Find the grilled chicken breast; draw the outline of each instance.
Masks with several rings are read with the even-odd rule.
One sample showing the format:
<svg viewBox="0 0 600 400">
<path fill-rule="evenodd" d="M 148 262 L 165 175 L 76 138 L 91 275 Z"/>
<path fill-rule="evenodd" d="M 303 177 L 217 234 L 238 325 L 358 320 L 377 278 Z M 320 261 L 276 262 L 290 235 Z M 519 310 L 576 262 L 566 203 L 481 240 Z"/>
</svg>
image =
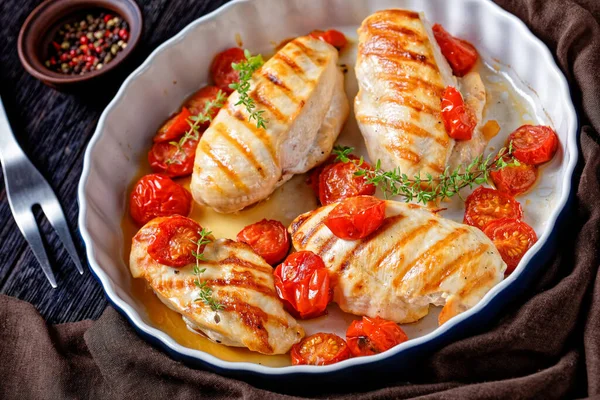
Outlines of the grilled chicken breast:
<svg viewBox="0 0 600 400">
<path fill-rule="evenodd" d="M 265 129 L 256 127 L 256 123 L 248 120 L 248 113 L 244 107 L 235 105 L 239 100 L 239 93 L 233 93 L 200 140 L 197 150 L 191 184 L 191 190 L 194 198 L 198 203 L 207 205 L 220 212 L 234 212 L 268 197 L 275 189 L 296 174 L 304 173 L 327 158 L 348 114 L 348 106 L 343 83 L 343 74 L 337 66 L 338 54 L 336 49 L 323 41 L 308 36 L 294 39 L 282 48 L 253 75 L 249 95 L 256 103 L 256 110 L 264 111 L 263 117 L 268 121 Z"/>
<path fill-rule="evenodd" d="M 355 99 L 355 114 L 361 131 L 364 137 L 371 160 L 381 160 L 382 168 L 389 170 L 398 167 L 409 176 L 431 174 L 435 176 L 443 172 L 447 166 L 455 167 L 471 161 L 474 154 L 478 157 L 484 149 L 485 142 L 477 126 L 474 140 L 464 141 L 457 145 L 457 155 L 453 156 L 455 142 L 446 132 L 441 116 L 441 98 L 446 86 L 454 86 L 460 90 L 466 102 L 473 106 L 479 123 L 485 103 L 485 89 L 478 74 L 473 72 L 463 79 L 457 80 L 439 48 L 429 25 L 422 14 L 407 10 L 391 9 L 377 12 L 366 18 L 359 29 L 359 43 L 356 67 L 356 75 L 359 85 L 359 91 Z"/>
<path fill-rule="evenodd" d="M 377 316 L 400 323 L 408 323 L 416 321 L 428 314 L 430 304 L 444 306 L 438 318 L 440 324 L 475 305 L 491 288 L 502 280 L 506 266 L 492 242 L 478 229 L 442 218 L 425 208 L 415 205 L 386 200 L 386 218 L 379 229 L 362 240 L 348 241 L 337 238 L 324 224 L 324 220 L 337 203 L 326 206 L 300 216 L 288 227 L 296 250 L 308 250 L 320 255 L 335 281 L 334 300 L 343 311 L 358 315 Z"/>
<path fill-rule="evenodd" d="M 154 239 L 156 225 L 167 218 L 156 218 L 144 226 L 134 237 L 130 257 L 130 269 L 133 277 L 145 279 L 162 302 L 175 311 L 181 314 L 190 329 L 203 334 L 213 341 L 230 346 L 243 347 L 265 354 L 283 354 L 288 352 L 292 345 L 300 341 L 304 335 L 303 328 L 285 310 L 275 291 L 271 267 L 247 245 L 227 239 L 219 239 L 207 245 L 204 251 L 205 261 L 201 261 L 199 267 L 206 270 L 198 278 L 212 289 L 212 298 L 223 305 L 223 309 L 216 312 L 202 301 L 197 301 L 200 290 L 193 282 L 198 279 L 193 272 L 194 264 L 175 269 L 157 262 L 148 254 L 147 248 Z"/>
</svg>

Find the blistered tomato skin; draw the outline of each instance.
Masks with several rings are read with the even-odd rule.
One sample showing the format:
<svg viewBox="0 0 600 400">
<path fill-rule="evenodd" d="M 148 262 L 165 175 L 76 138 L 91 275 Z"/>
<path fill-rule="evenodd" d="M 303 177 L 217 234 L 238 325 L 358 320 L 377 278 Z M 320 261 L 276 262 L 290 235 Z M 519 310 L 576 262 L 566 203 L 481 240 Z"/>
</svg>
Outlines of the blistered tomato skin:
<svg viewBox="0 0 600 400">
<path fill-rule="evenodd" d="M 184 106 L 181 111 L 168 119 L 161 127 L 153 139 L 155 143 L 172 141 L 177 139 L 182 136 L 186 133 L 190 126 L 188 121 L 191 114 L 189 110 Z"/>
<path fill-rule="evenodd" d="M 347 44 L 347 40 L 344 34 L 336 30 L 330 30 L 324 31 L 316 30 L 312 32 L 311 31 L 310 36 L 320 39 L 332 45 L 338 50 L 343 49 Z"/>
<path fill-rule="evenodd" d="M 334 334 L 326 333 L 318 333 L 305 338 L 299 343 L 293 346 L 290 353 L 292 365 L 330 365 L 347 359 L 351 356 L 349 348 L 344 339 Z"/>
<path fill-rule="evenodd" d="M 436 41 L 440 47 L 442 53 L 452 68 L 454 75 L 461 77 L 465 75 L 472 70 L 478 59 L 478 54 L 474 46 L 470 43 L 464 40 L 456 38 L 451 35 L 439 24 L 435 24 L 433 27 L 433 31 Z"/>
<path fill-rule="evenodd" d="M 143 177 L 136 183 L 130 195 L 130 213 L 135 222 L 140 226 L 144 225 L 154 218 L 159 217 L 171 216 L 176 214 L 185 216 L 189 215 L 192 205 L 192 198 L 190 193 L 186 189 L 174 182 L 167 176 L 159 174 L 151 174 Z"/>
<path fill-rule="evenodd" d="M 347 330 L 346 337 L 347 343 L 353 356 L 355 357 L 373 355 L 388 350 L 397 345 L 409 339 L 404 331 L 395 322 L 376 317 L 373 318 L 364 316 L 361 320 L 354 320 Z"/>
<path fill-rule="evenodd" d="M 205 86 L 192 95 L 186 102 L 184 105 L 189 111 L 192 116 L 196 116 L 200 113 L 204 113 L 205 108 L 207 103 L 215 101 L 220 90 L 217 86 Z M 215 107 L 210 110 L 209 114 L 213 119 L 220 110 Z M 208 121 L 200 126 L 200 131 L 207 129 L 210 124 Z M 189 129 L 189 123 L 188 126 Z"/>
<path fill-rule="evenodd" d="M 542 164 L 551 160 L 558 149 L 558 136 L 552 128 L 545 126 L 541 126 L 523 125 L 508 136 L 508 143 L 512 145 L 512 153 L 515 158 L 522 162 L 532 165 L 537 165 Z"/>
<path fill-rule="evenodd" d="M 210 68 L 211 75 L 216 87 L 217 87 L 229 95 L 234 91 L 228 86 L 239 81 L 239 73 L 232 68 L 232 63 L 238 63 L 245 60 L 244 50 L 234 47 L 217 54 L 214 58 Z"/>
<path fill-rule="evenodd" d="M 263 219 L 263 220 L 247 226 L 238 233 L 237 237 L 237 241 L 242 242 L 247 244 L 269 264 L 274 265 L 281 261 L 287 255 L 290 245 L 287 230 L 280 221 Z"/>
<path fill-rule="evenodd" d="M 322 205 L 327 205 L 351 197 L 366 195 L 374 195 L 376 188 L 373 184 L 369 184 L 364 176 L 355 176 L 355 172 L 358 171 L 358 167 L 352 162 L 336 162 L 325 167 L 319 177 L 319 199 Z M 364 169 L 371 169 L 370 165 L 364 161 L 359 168 Z"/>
<path fill-rule="evenodd" d="M 159 223 L 155 228 L 154 238 L 148 247 L 148 253 L 152 259 L 161 264 L 175 268 L 180 268 L 195 262 L 194 252 L 199 254 L 203 252 L 205 245 L 198 248 L 196 242 L 200 239 L 202 228 L 199 224 L 189 218 L 181 216 L 173 216 L 167 218 Z"/>
<path fill-rule="evenodd" d="M 492 171 L 490 175 L 497 189 L 512 196 L 516 196 L 527 192 L 535 184 L 537 177 L 537 167 L 527 164 L 521 162 L 520 165 L 508 166 L 496 171 Z"/>
<path fill-rule="evenodd" d="M 462 95 L 456 88 L 449 86 L 445 90 L 441 102 L 441 114 L 447 134 L 452 138 L 456 140 L 471 140 L 473 132 L 477 124 L 475 116 L 468 106 L 464 102 Z"/>
<path fill-rule="evenodd" d="M 154 173 L 163 173 L 170 177 L 182 177 L 192 174 L 196 150 L 199 140 L 190 139 L 185 142 L 181 152 L 174 144 L 167 142 L 155 143 L 148 154 L 148 161 Z"/>
<path fill-rule="evenodd" d="M 533 228 L 521 220 L 512 218 L 506 218 L 493 221 L 486 225 L 483 231 L 493 242 L 507 266 L 505 273 L 506 276 L 510 275 L 514 270 L 528 249 L 532 247 L 537 241 L 537 236 Z"/>
<path fill-rule="evenodd" d="M 324 223 L 331 231 L 336 236 L 345 240 L 355 240 L 362 239 L 374 232 L 380 227 L 384 220 L 385 216 L 385 202 L 374 197 L 370 196 L 360 196 L 348 198 L 342 201 L 330 212 Z"/>
<path fill-rule="evenodd" d="M 307 319 L 317 317 L 324 314 L 332 296 L 329 273 L 322 260 L 319 256 L 309 251 L 300 251 L 289 255 L 274 271 L 274 277 L 276 292 L 290 313 L 299 319 Z"/>
<path fill-rule="evenodd" d="M 464 223 L 478 228 L 482 230 L 491 221 L 503 218 L 510 218 L 521 219 L 523 216 L 521 205 L 511 196 L 505 193 L 492 189 L 482 187 L 478 187 L 472 194 L 467 197 L 465 204 L 465 208 Z"/>
</svg>

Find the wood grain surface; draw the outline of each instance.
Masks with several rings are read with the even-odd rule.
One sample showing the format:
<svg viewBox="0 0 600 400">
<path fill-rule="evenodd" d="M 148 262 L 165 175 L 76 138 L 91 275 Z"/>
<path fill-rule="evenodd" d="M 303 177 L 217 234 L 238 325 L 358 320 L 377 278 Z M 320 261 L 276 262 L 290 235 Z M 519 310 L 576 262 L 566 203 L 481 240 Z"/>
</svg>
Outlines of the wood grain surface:
<svg viewBox="0 0 600 400">
<path fill-rule="evenodd" d="M 77 188 L 82 168 L 84 151 L 95 128 L 100 115 L 123 81 L 156 47 L 177 33 L 195 19 L 218 8 L 229 0 L 138 0 L 144 16 L 144 34 L 138 47 L 125 66 L 121 66 L 102 86 L 102 90 L 92 89 L 76 94 L 61 93 L 46 86 L 29 75 L 21 65 L 17 53 L 17 39 L 19 30 L 29 13 L 39 4 L 40 0 L 0 0 L 0 93 L 12 127 L 23 149 L 54 189 L 63 206 L 82 261 L 86 265 L 83 243 L 77 230 L 78 207 L 77 200 Z M 52 289 L 15 223 L 10 211 L 2 178 L 0 197 L 0 292 L 31 302 L 50 323 L 57 323 L 99 317 L 107 304 L 103 291 L 86 266 L 83 276 L 79 275 L 54 232 L 38 211 L 40 226 L 46 241 L 46 247 L 58 284 L 58 289 Z"/>
</svg>

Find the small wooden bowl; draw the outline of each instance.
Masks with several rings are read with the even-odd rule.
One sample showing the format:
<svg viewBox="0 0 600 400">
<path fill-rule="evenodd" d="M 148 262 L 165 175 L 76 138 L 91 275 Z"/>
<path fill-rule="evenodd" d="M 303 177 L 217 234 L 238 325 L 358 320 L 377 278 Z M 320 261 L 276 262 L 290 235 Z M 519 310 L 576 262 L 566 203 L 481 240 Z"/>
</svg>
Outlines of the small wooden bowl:
<svg viewBox="0 0 600 400">
<path fill-rule="evenodd" d="M 26 70 L 33 76 L 51 87 L 62 90 L 74 88 L 105 75 L 122 63 L 132 52 L 138 43 L 141 36 L 143 21 L 141 12 L 135 1 L 131 0 L 46 0 L 33 10 L 21 28 L 18 39 L 18 52 L 21 62 Z M 115 58 L 101 69 L 88 72 L 82 75 L 72 75 L 62 74 L 49 70 L 44 64 L 48 54 L 50 44 L 59 28 L 66 23 L 75 21 L 80 16 L 98 9 L 108 10 L 123 18 L 129 24 L 129 38 L 126 48 L 117 54 Z"/>
</svg>

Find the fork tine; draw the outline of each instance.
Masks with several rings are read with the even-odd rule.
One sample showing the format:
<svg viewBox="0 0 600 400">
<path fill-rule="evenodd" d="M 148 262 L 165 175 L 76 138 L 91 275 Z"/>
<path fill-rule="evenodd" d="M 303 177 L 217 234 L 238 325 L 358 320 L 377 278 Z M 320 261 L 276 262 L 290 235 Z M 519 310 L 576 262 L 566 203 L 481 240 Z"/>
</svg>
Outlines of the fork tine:
<svg viewBox="0 0 600 400">
<path fill-rule="evenodd" d="M 66 219 L 63 210 L 54 195 L 52 198 L 47 197 L 40 205 L 45 215 L 58 235 L 63 245 L 66 249 L 77 269 L 80 274 L 83 274 L 83 269 L 78 254 L 74 245 Z"/>
<path fill-rule="evenodd" d="M 40 234 L 38 226 L 33 213 L 31 209 L 30 209 L 14 215 L 18 226 L 30 247 L 41 267 L 45 275 L 53 288 L 58 287 L 48 259 Z"/>
</svg>

